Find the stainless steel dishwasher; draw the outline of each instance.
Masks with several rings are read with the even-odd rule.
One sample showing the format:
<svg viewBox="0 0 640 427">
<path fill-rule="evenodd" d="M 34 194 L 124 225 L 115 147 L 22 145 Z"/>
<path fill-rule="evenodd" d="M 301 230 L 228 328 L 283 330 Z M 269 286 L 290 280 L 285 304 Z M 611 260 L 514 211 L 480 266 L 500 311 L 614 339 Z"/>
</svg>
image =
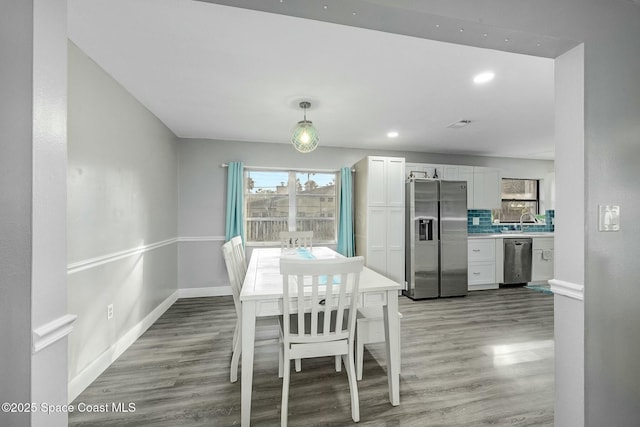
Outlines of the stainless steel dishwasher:
<svg viewBox="0 0 640 427">
<path fill-rule="evenodd" d="M 526 283 L 531 281 L 532 251 L 532 238 L 504 238 L 504 284 L 517 284 Z"/>
</svg>

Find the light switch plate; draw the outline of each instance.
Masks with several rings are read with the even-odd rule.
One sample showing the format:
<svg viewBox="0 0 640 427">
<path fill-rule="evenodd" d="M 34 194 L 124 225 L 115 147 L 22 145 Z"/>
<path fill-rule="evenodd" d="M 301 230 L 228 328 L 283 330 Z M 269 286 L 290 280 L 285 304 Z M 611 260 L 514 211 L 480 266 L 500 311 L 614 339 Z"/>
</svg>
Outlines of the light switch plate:
<svg viewBox="0 0 640 427">
<path fill-rule="evenodd" d="M 620 206 L 616 205 L 598 205 L 598 231 L 605 232 L 620 231 Z"/>
<path fill-rule="evenodd" d="M 479 225 L 479 217 L 473 217 L 472 220 L 472 224 L 475 225 Z"/>
</svg>

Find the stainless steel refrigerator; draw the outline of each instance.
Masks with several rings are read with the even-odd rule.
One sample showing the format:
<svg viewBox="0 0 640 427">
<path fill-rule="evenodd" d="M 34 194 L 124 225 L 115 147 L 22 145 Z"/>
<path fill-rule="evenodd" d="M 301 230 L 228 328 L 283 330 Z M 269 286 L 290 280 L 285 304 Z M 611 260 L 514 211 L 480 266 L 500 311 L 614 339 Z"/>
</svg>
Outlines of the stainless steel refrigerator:
<svg viewBox="0 0 640 427">
<path fill-rule="evenodd" d="M 461 296 L 467 295 L 468 288 L 467 279 L 467 183 L 463 181 L 446 181 L 419 179 L 413 178 L 406 183 L 406 227 L 405 243 L 406 247 L 405 276 L 407 283 L 407 289 L 404 294 L 413 299 Z"/>
</svg>

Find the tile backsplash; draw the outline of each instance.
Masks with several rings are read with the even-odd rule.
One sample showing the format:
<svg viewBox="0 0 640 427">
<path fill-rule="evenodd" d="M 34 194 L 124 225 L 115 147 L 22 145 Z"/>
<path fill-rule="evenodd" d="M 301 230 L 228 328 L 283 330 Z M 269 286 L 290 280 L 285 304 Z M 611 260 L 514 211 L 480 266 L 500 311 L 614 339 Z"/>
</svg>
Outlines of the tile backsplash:
<svg viewBox="0 0 640 427">
<path fill-rule="evenodd" d="M 470 209 L 468 212 L 468 234 L 489 233 L 498 233 L 504 229 L 514 230 L 519 227 L 519 224 L 492 224 L 492 219 L 491 210 L 480 210 Z M 546 224 L 525 224 L 525 231 L 534 232 L 554 232 L 554 224 L 555 210 L 547 210 L 545 213 Z M 479 225 L 473 225 L 473 218 L 479 218 Z"/>
</svg>

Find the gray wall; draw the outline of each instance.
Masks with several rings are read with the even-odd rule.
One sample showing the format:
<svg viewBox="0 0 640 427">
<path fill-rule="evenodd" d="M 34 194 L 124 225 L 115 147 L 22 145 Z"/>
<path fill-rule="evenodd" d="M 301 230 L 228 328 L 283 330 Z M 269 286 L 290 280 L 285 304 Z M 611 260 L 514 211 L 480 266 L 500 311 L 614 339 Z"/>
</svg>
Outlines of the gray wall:
<svg viewBox="0 0 640 427">
<path fill-rule="evenodd" d="M 66 200 L 66 94 L 67 90 L 66 45 L 66 2 L 62 0 L 34 0 L 2 3 L 0 14 L 0 115 L 0 340 L 0 402 L 46 402 L 53 405 L 66 403 L 67 363 L 67 340 L 63 330 L 55 326 L 66 321 L 66 238 L 65 234 Z M 0 411 L 0 426 L 67 426 L 67 414 L 63 412 L 48 415 L 38 411 L 11 413 Z M 46 346 L 40 337 L 51 338 Z M 32 330 L 40 332 L 39 336 L 32 335 Z"/>
<path fill-rule="evenodd" d="M 261 167 L 327 169 L 336 170 L 344 166 L 351 166 L 367 155 L 401 156 L 412 162 L 417 162 L 499 167 L 505 171 L 505 176 L 527 178 L 545 178 L 548 173 L 553 171 L 554 163 L 550 161 L 443 155 L 410 152 L 350 149 L 321 146 L 311 154 L 300 154 L 289 144 L 276 144 L 189 139 L 181 139 L 179 143 L 179 235 L 181 239 L 179 246 L 179 285 L 181 289 L 217 288 L 226 287 L 228 283 L 220 249 L 224 241 L 225 227 L 226 180 L 227 170 L 219 165 L 233 161 L 242 161 L 245 165 Z M 226 288 L 208 292 L 203 294 L 227 294 Z"/>
<path fill-rule="evenodd" d="M 31 362 L 30 353 L 31 301 L 31 225 L 32 195 L 31 177 L 32 169 L 32 70 L 33 50 L 25 47 L 32 46 L 33 34 L 33 14 L 31 1 L 3 3 L 0 15 L 0 92 L 0 182 L 0 341 L 0 402 L 30 402 L 30 378 Z M 11 415 L 0 411 L 0 425 L 29 426 L 29 414 Z"/>
<path fill-rule="evenodd" d="M 79 315 L 69 341 L 69 380 L 74 380 L 97 359 L 164 301 L 177 292 L 177 152 L 175 135 L 76 46 L 69 42 L 69 77 L 68 230 L 68 259 L 70 267 L 68 278 L 69 312 Z M 114 304 L 114 318 L 107 320 L 107 304 Z"/>
</svg>

